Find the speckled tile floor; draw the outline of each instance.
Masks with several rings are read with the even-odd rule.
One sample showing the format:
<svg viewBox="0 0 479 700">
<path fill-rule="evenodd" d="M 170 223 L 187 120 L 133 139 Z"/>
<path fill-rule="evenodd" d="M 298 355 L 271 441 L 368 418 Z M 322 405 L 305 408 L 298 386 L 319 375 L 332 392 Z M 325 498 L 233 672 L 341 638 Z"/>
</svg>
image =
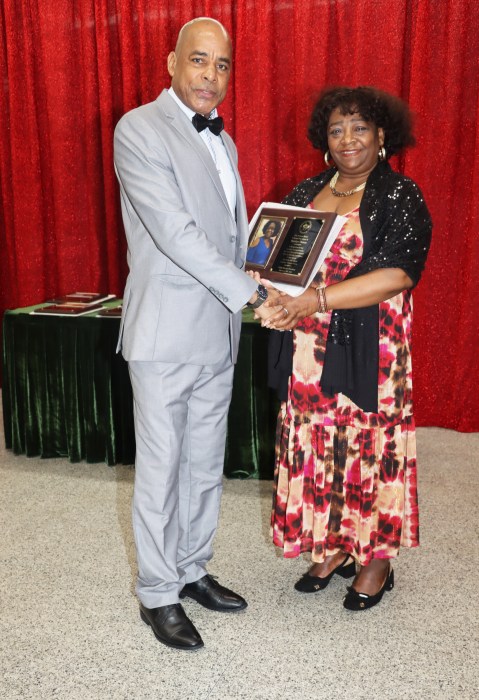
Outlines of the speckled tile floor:
<svg viewBox="0 0 479 700">
<path fill-rule="evenodd" d="M 193 654 L 171 650 L 158 643 L 139 618 L 133 587 L 135 564 L 130 515 L 133 469 L 15 457 L 0 446 L 0 691 L 1 699 L 120 700 L 275 700 L 313 698 L 317 700 L 474 700 L 479 697 L 478 590 L 476 575 L 479 563 L 477 540 L 479 477 L 479 436 L 430 428 L 418 430 L 422 526 L 422 547 L 402 553 L 395 566 L 396 586 L 378 607 L 359 615 L 345 611 L 341 604 L 346 581 L 335 577 L 325 592 L 315 596 L 296 594 L 292 585 L 307 566 L 306 559 L 284 560 L 270 544 L 268 530 L 271 482 L 225 481 L 220 524 L 210 571 L 246 596 L 250 606 L 244 614 L 222 615 L 207 611 L 190 600 L 184 606 L 204 637 L 205 649 Z"/>
</svg>

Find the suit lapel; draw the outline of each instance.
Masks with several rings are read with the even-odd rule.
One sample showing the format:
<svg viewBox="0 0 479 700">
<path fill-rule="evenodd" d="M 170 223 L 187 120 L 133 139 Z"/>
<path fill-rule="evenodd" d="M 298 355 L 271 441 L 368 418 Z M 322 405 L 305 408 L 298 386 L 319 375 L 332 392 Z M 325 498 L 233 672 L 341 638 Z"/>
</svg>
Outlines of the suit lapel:
<svg viewBox="0 0 479 700">
<path fill-rule="evenodd" d="M 172 127 L 188 142 L 189 147 L 193 149 L 202 161 L 216 188 L 226 208 L 231 216 L 231 211 L 229 207 L 223 187 L 210 152 L 207 146 L 199 136 L 194 127 L 188 120 L 186 116 L 176 104 L 165 89 L 157 99 L 157 101 Z M 229 156 L 238 183 L 238 173 L 233 160 L 231 156 L 231 152 L 223 138 L 223 140 Z"/>
</svg>

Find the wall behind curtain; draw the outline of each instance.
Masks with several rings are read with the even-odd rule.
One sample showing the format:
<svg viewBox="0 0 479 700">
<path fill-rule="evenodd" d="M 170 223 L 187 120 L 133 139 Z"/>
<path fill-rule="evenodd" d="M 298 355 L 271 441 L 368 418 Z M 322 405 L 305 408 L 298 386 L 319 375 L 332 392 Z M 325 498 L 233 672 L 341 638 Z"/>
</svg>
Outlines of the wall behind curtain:
<svg viewBox="0 0 479 700">
<path fill-rule="evenodd" d="M 0 6 L 0 239 L 1 312 L 74 290 L 102 290 L 121 295 L 126 275 L 126 252 L 112 161 L 113 127 L 124 112 L 155 97 L 169 82 L 165 63 L 181 24 L 195 16 L 210 15 L 222 21 L 233 36 L 235 68 L 228 97 L 220 110 L 237 144 L 249 211 L 253 212 L 262 199 L 281 199 L 297 181 L 323 169 L 322 155 L 310 147 L 305 134 L 314 97 L 323 86 L 334 84 L 372 84 L 406 98 L 415 113 L 418 146 L 391 164 L 415 179 L 423 190 L 435 221 L 433 243 L 426 273 L 415 294 L 414 361 L 416 415 L 419 425 L 435 425 L 466 431 L 479 430 L 479 415 L 474 389 L 479 383 L 477 336 L 479 230 L 479 79 L 479 6 L 475 0 L 252 0 L 225 1 L 90 0 L 4 0 Z"/>
</svg>

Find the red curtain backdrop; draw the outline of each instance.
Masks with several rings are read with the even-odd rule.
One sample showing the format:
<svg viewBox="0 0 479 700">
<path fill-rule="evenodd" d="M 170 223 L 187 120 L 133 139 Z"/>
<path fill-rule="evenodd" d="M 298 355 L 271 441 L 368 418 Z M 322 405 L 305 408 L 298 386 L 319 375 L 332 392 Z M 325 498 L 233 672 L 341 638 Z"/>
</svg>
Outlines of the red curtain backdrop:
<svg viewBox="0 0 479 700">
<path fill-rule="evenodd" d="M 221 1 L 166 0 L 2 0 L 0 7 L 0 183 L 1 287 L 0 310 L 40 302 L 50 297 L 75 290 L 103 290 L 121 295 L 127 272 L 125 246 L 112 159 L 112 133 L 122 113 L 153 98 L 169 83 L 165 60 L 183 23 L 196 16 L 210 15 L 224 23 L 233 37 L 235 66 L 229 94 L 221 109 L 229 131 L 236 140 L 250 214 L 263 199 L 280 200 L 296 182 L 323 169 L 322 157 L 306 140 L 306 128 L 314 97 L 323 86 L 334 84 L 371 84 L 406 98 L 416 116 L 418 145 L 393 165 L 416 180 L 424 191 L 435 225 L 428 268 L 415 294 L 414 365 L 417 424 L 441 426 L 464 431 L 479 431 L 478 401 L 479 367 L 477 351 L 479 292 L 476 270 L 479 262 L 479 75 L 479 5 L 476 0 L 253 0 Z"/>
</svg>

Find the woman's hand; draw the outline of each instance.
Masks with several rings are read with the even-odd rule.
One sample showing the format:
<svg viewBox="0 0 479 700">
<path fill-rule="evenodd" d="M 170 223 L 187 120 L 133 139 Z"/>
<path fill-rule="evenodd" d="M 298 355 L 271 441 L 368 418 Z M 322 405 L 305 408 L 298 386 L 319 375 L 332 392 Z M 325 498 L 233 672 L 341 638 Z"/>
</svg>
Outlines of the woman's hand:
<svg viewBox="0 0 479 700">
<path fill-rule="evenodd" d="M 297 324 L 301 320 L 316 313 L 318 309 L 316 292 L 313 288 L 308 288 L 299 296 L 293 297 L 284 293 L 279 294 L 275 299 L 270 301 L 269 297 L 263 306 L 270 307 L 275 306 L 275 313 L 262 322 L 263 326 L 281 331 L 292 330 Z"/>
</svg>

